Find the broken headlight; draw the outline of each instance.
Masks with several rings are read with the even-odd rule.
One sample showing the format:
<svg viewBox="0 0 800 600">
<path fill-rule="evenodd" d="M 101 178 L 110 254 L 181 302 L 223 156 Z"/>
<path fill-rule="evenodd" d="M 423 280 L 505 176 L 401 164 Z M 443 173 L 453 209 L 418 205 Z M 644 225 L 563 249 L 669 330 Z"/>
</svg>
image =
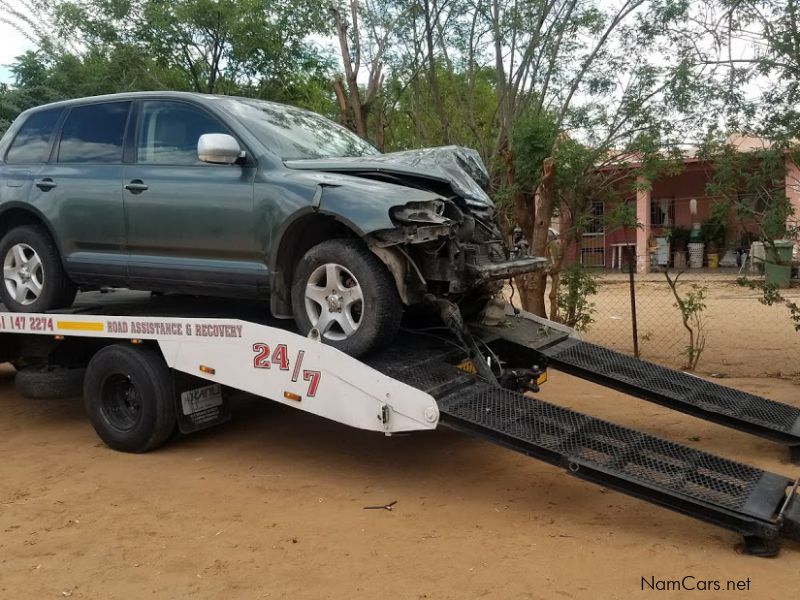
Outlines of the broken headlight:
<svg viewBox="0 0 800 600">
<path fill-rule="evenodd" d="M 448 223 L 450 219 L 444 215 L 445 205 L 443 201 L 434 200 L 428 201 L 410 202 L 402 206 L 397 206 L 390 209 L 390 215 L 393 221 L 406 224 L 440 225 Z"/>
</svg>

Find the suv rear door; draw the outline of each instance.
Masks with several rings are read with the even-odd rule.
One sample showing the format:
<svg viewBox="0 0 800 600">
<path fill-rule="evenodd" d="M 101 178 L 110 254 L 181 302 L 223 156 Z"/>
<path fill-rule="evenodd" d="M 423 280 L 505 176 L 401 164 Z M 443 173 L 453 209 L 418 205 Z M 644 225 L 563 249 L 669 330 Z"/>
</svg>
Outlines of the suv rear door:
<svg viewBox="0 0 800 600">
<path fill-rule="evenodd" d="M 122 165 L 124 138 L 132 102 L 127 100 L 75 105 L 69 108 L 48 163 L 39 167 L 29 198 L 49 219 L 61 242 L 65 266 L 70 277 L 78 283 L 125 285 L 127 278 L 127 256 L 125 252 L 125 229 L 122 193 Z"/>
<path fill-rule="evenodd" d="M 33 112 L 22 123 L 14 137 L 5 156 L 4 163 L 0 165 L 0 203 L 24 202 L 28 199 L 34 174 L 41 170 L 41 165 L 49 159 L 54 134 L 63 109 L 59 107 Z"/>
<path fill-rule="evenodd" d="M 264 258 L 256 253 L 253 202 L 255 165 L 218 165 L 198 161 L 197 146 L 200 136 L 207 133 L 232 133 L 222 121 L 198 105 L 178 100 L 148 99 L 140 102 L 136 139 L 136 164 L 126 165 L 124 176 L 131 285 L 142 289 L 201 290 L 248 296 L 254 294 L 257 287 L 268 282 Z"/>
</svg>

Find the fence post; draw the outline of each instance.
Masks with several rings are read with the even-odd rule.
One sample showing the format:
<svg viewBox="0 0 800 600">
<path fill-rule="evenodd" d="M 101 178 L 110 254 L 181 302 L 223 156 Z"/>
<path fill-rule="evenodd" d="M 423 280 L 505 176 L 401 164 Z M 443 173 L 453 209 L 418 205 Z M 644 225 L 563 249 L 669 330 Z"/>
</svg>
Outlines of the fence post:
<svg viewBox="0 0 800 600">
<path fill-rule="evenodd" d="M 635 254 L 631 246 L 625 246 L 628 256 L 628 262 L 630 297 L 632 332 L 634 356 L 639 359 L 638 326 L 636 304 L 635 281 L 636 262 L 637 262 Z"/>
</svg>

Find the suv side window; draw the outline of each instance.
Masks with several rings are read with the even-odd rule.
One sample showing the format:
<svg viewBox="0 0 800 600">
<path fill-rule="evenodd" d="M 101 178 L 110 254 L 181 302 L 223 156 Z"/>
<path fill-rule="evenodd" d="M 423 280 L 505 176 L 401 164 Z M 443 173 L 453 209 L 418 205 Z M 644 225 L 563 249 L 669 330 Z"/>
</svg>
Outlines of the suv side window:
<svg viewBox="0 0 800 600">
<path fill-rule="evenodd" d="M 207 165 L 198 159 L 197 150 L 198 141 L 201 135 L 212 133 L 228 133 L 228 129 L 216 119 L 201 109 L 179 102 L 153 100 L 143 102 L 142 112 L 137 139 L 138 162 L 146 164 L 181 165 Z"/>
<path fill-rule="evenodd" d="M 122 159 L 124 134 L 131 102 L 126 101 L 78 106 L 71 109 L 62 129 L 58 155 L 58 163 L 119 163 Z"/>
<path fill-rule="evenodd" d="M 29 116 L 18 132 L 6 156 L 6 162 L 12 164 L 27 164 L 48 162 L 51 136 L 62 112 L 61 107 L 47 110 L 36 112 Z"/>
</svg>

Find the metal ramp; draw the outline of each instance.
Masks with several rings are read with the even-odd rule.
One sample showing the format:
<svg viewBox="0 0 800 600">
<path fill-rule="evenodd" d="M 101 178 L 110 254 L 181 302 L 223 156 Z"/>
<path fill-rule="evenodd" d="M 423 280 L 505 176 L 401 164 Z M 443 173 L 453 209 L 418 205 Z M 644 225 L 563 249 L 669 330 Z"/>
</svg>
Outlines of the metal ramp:
<svg viewBox="0 0 800 600">
<path fill-rule="evenodd" d="M 641 360 L 595 345 L 572 338 L 565 338 L 551 345 L 539 348 L 538 352 L 546 358 L 550 365 L 564 372 L 679 411 L 768 439 L 789 446 L 792 460 L 796 462 L 800 461 L 800 408 L 795 407 L 714 383 L 698 377 Z"/>
<path fill-rule="evenodd" d="M 796 483 L 785 477 L 699 451 L 517 393 L 490 385 L 454 366 L 463 356 L 458 351 L 395 348 L 368 361 L 375 368 L 436 397 L 444 424 L 566 469 L 572 475 L 734 531 L 744 536 L 745 547 L 750 553 L 769 556 L 778 553 L 781 536 L 800 541 L 800 497 L 796 492 Z"/>
</svg>

